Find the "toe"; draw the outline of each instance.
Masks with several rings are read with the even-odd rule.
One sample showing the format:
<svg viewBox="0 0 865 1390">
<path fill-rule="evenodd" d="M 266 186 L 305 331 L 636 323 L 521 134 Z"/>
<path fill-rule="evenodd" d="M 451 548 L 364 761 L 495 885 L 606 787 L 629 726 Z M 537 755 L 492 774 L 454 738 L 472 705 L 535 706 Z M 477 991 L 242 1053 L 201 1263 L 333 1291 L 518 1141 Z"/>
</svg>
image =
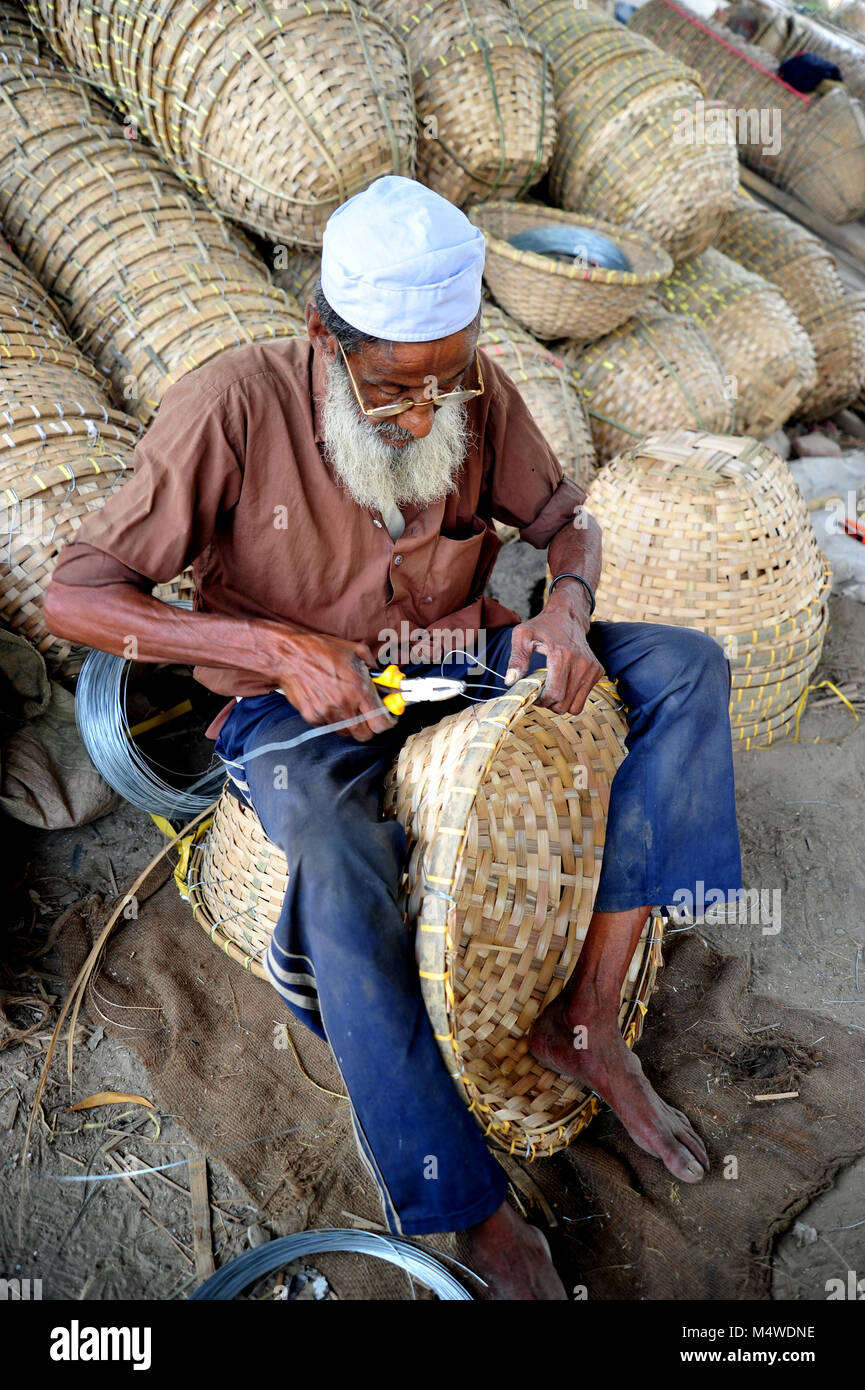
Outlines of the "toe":
<svg viewBox="0 0 865 1390">
<path fill-rule="evenodd" d="M 700 1137 L 687 1121 L 677 1136 L 705 1170 L 709 1168 L 709 1159 L 707 1151 Z"/>
</svg>

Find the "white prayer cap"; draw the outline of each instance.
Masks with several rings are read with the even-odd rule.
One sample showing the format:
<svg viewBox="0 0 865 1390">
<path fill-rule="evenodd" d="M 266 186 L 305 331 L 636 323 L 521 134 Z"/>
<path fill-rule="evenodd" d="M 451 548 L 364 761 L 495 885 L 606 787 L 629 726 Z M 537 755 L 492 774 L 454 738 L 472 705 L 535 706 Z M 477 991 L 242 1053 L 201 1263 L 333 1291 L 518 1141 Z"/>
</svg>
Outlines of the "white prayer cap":
<svg viewBox="0 0 865 1390">
<path fill-rule="evenodd" d="M 323 237 L 321 272 L 322 291 L 331 306 L 346 322 L 362 332 L 393 342 L 419 342 L 440 339 L 467 327 L 479 312 L 485 248 L 483 235 L 456 206 L 418 182 L 401 176 L 384 176 L 340 206 L 327 221 Z"/>
</svg>

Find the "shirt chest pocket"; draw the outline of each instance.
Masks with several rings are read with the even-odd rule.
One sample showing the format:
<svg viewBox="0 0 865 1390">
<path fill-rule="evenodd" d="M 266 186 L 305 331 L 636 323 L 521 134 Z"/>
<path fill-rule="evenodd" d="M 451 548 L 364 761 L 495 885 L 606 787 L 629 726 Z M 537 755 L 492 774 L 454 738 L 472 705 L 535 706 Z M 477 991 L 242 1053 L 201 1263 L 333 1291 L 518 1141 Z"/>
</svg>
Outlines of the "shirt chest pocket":
<svg viewBox="0 0 865 1390">
<path fill-rule="evenodd" d="M 474 517 L 474 533 L 459 539 L 440 534 L 437 539 L 424 582 L 421 607 L 426 623 L 460 610 L 482 593 L 494 561 L 498 545 L 480 518 Z"/>
</svg>

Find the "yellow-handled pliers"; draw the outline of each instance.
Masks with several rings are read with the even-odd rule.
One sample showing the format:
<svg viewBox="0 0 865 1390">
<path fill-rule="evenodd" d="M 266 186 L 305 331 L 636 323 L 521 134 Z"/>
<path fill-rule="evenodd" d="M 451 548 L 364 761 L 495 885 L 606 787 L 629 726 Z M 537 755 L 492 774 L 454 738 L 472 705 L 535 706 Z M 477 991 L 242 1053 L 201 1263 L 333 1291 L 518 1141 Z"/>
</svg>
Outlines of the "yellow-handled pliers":
<svg viewBox="0 0 865 1390">
<path fill-rule="evenodd" d="M 441 701 L 451 699 L 465 691 L 465 682 L 436 676 L 408 677 L 395 665 L 391 664 L 381 672 L 371 672 L 372 682 L 391 692 L 382 696 L 382 702 L 391 713 L 398 716 L 404 713 L 407 704 L 425 701 Z"/>
</svg>

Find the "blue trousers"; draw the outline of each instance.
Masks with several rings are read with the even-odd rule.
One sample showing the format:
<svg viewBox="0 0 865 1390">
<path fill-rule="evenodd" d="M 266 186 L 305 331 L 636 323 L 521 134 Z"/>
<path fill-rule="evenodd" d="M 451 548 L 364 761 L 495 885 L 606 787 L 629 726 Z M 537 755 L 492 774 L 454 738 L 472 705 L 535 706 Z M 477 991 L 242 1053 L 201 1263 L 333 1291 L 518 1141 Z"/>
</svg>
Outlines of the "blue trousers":
<svg viewBox="0 0 865 1390">
<path fill-rule="evenodd" d="M 285 901 L 265 962 L 269 978 L 289 1009 L 332 1046 L 350 1101 L 358 1148 L 378 1186 L 390 1230 L 414 1235 L 465 1229 L 489 1217 L 505 1201 L 506 1179 L 444 1067 L 422 1001 L 412 938 L 405 928 L 397 894 L 407 846 L 401 825 L 380 819 L 383 777 L 408 734 L 464 706 L 465 701 L 410 707 L 394 728 L 363 743 L 331 733 L 252 756 L 266 745 L 288 742 L 309 728 L 285 696 L 276 693 L 239 700 L 220 732 L 215 749 L 253 805 L 269 838 L 283 850 L 290 870 Z M 595 908 L 606 912 L 674 902 L 678 890 L 696 891 L 697 879 L 726 891 L 742 886 L 728 706 L 731 675 L 721 648 L 712 638 L 690 629 L 637 623 L 592 623 L 588 642 L 627 706 L 629 752 L 612 784 L 604 857 Z M 443 674 L 471 680 L 470 697 L 487 698 L 504 690 L 512 628 L 488 633 L 484 673 L 466 656 L 449 657 Z M 439 666 L 405 668 L 413 674 L 442 673 Z M 531 670 L 545 665 L 545 657 L 534 654 Z"/>
</svg>

